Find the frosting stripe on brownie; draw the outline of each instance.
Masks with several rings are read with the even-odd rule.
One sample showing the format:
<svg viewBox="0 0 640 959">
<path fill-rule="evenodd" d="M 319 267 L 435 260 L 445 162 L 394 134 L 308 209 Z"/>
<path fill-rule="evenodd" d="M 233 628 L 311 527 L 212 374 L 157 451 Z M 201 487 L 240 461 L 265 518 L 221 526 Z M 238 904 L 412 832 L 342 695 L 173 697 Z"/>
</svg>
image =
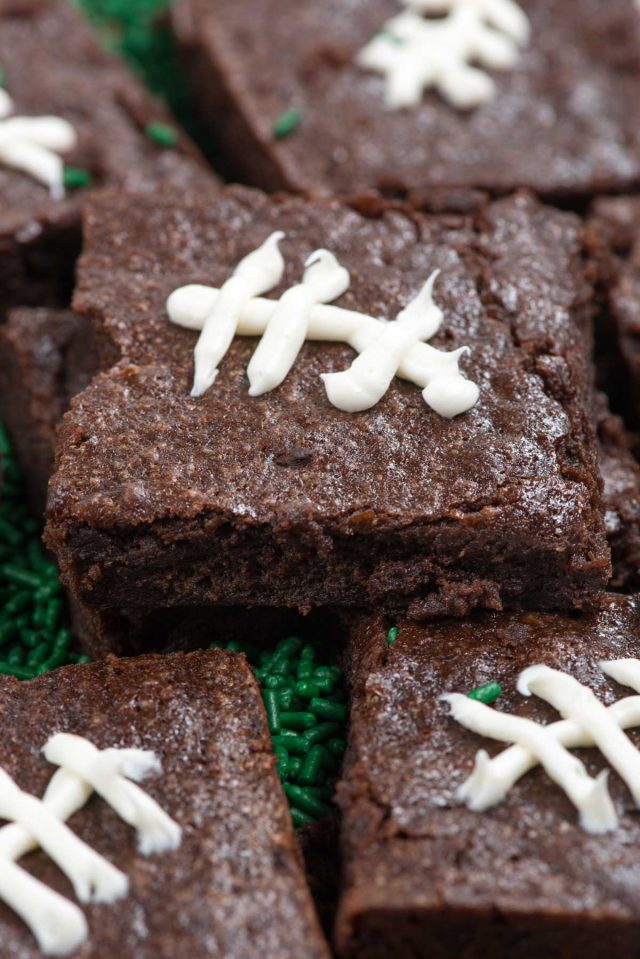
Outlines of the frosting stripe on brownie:
<svg viewBox="0 0 640 959">
<path fill-rule="evenodd" d="M 200 396 L 214 383 L 220 362 L 234 335 L 263 336 L 247 368 L 251 396 L 258 396 L 281 385 L 294 363 L 305 339 L 348 343 L 360 354 L 348 370 L 322 375 L 328 398 L 334 406 L 346 412 L 361 412 L 378 404 L 396 374 L 422 387 L 424 402 L 444 418 L 452 418 L 471 409 L 479 399 L 479 388 L 459 371 L 459 359 L 470 350 L 464 347 L 446 354 L 424 343 L 439 330 L 444 316 L 433 300 L 433 287 L 439 273 L 435 270 L 417 295 L 392 323 L 363 314 L 329 305 L 350 287 L 349 273 L 328 250 L 318 250 L 306 260 L 302 283 L 288 289 L 278 301 L 263 299 L 254 291 L 265 291 L 276 286 L 285 269 L 277 245 L 283 234 L 274 233 L 241 263 L 220 290 L 194 284 L 174 290 L 167 301 L 167 313 L 172 324 L 203 331 L 195 347 L 195 374 L 192 395 Z"/>
<path fill-rule="evenodd" d="M 512 0 L 400 0 L 408 9 L 393 17 L 359 54 L 357 61 L 361 67 L 384 74 L 386 81 L 385 98 L 387 107 L 394 109 L 419 106 L 425 90 L 435 88 L 445 100 L 458 109 L 471 109 L 485 103 L 495 95 L 495 84 L 489 75 L 472 62 L 486 69 L 503 70 L 513 67 L 518 59 L 520 50 L 528 41 L 530 29 L 528 18 Z"/>
<path fill-rule="evenodd" d="M 76 133 L 72 125 L 64 119 L 53 116 L 31 117 L 13 116 L 13 102 L 4 89 L 0 91 L 0 163 L 27 173 L 50 189 L 52 199 L 61 199 L 64 195 L 64 164 L 58 153 L 63 153 L 73 149 L 77 141 Z"/>
<path fill-rule="evenodd" d="M 510 788 L 540 761 L 551 778 L 561 786 L 579 811 L 581 825 L 588 832 L 596 834 L 610 831 L 617 826 L 617 818 L 606 787 L 608 771 L 603 771 L 594 781 L 580 760 L 568 753 L 569 749 L 596 745 L 631 791 L 636 806 L 640 806 L 640 752 L 622 730 L 640 725 L 640 696 L 627 697 L 606 708 L 591 690 L 566 673 L 540 664 L 522 671 L 517 684 L 518 691 L 525 696 L 536 695 L 557 709 L 563 717 L 562 721 L 544 726 L 521 717 L 502 713 L 460 694 L 447 694 L 442 698 L 449 703 L 454 719 L 471 731 L 500 741 L 516 743 L 491 760 L 484 750 L 478 752 L 474 771 L 457 792 L 472 810 L 484 811 L 504 800 Z M 601 670 L 621 684 L 640 691 L 640 660 L 625 659 L 599 663 Z"/>
<path fill-rule="evenodd" d="M 41 801 L 21 790 L 6 772 L 0 769 L 0 817 L 10 823 L 0 831 L 0 897 L 29 927 L 45 955 L 67 955 L 79 947 L 88 935 L 87 923 L 79 908 L 16 865 L 16 860 L 38 847 L 42 848 L 71 881 L 78 899 L 82 902 L 113 903 L 127 894 L 129 882 L 124 874 L 75 836 L 64 823 L 84 806 L 94 791 L 103 797 L 120 817 L 138 831 L 140 850 L 144 855 L 177 848 L 181 839 L 181 829 L 154 801 L 129 779 L 140 780 L 150 773 L 162 771 L 154 753 L 138 749 L 108 749 L 100 751 L 82 737 L 59 733 L 50 738 L 44 749 L 45 757 L 60 767 L 51 779 Z"/>
</svg>

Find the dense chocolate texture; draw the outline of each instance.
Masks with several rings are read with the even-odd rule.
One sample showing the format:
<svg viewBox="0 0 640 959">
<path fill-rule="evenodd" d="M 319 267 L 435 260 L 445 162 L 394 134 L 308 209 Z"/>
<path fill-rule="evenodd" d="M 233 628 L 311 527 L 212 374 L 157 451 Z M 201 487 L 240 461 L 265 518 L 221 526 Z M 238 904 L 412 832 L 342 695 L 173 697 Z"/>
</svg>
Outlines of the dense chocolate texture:
<svg viewBox="0 0 640 959">
<path fill-rule="evenodd" d="M 640 588 L 640 467 L 632 451 L 632 447 L 638 440 L 625 429 L 621 418 L 610 413 L 605 398 L 600 396 L 598 427 L 599 468 L 604 485 L 605 522 L 608 540 L 612 553 L 613 576 L 609 586 L 613 589 L 636 591 Z"/>
<path fill-rule="evenodd" d="M 71 121 L 79 140 L 77 148 L 65 155 L 65 162 L 90 171 L 95 187 L 120 187 L 137 191 L 154 190 L 158 183 L 167 181 L 185 189 L 209 179 L 194 148 L 181 134 L 176 148 L 164 149 L 144 135 L 145 126 L 152 121 L 168 122 L 166 109 L 147 94 L 119 61 L 102 50 L 82 17 L 66 0 L 0 0 L 0 63 L 4 71 L 6 88 L 15 103 L 15 115 L 39 116 L 52 114 Z M 80 209 L 88 191 L 69 191 L 64 201 L 52 201 L 46 188 L 25 173 L 0 165 L 0 321 L 7 308 L 16 305 L 67 305 L 70 294 L 73 266 L 80 249 Z"/>
<path fill-rule="evenodd" d="M 10 312 L 6 325 L 0 327 L 0 419 L 10 433 L 15 453 L 25 479 L 31 507 L 36 514 L 44 514 L 48 482 L 53 469 L 55 433 L 57 425 L 73 397 L 87 385 L 96 371 L 98 362 L 89 325 L 81 318 L 68 311 L 43 308 L 39 309 L 24 308 Z"/>
<path fill-rule="evenodd" d="M 75 304 L 119 349 L 122 359 L 76 399 L 59 432 L 57 470 L 49 489 L 48 542 L 57 554 L 66 584 L 96 608 L 217 604 L 262 606 L 408 606 L 414 616 L 464 612 L 477 605 L 584 606 L 606 583 L 610 575 L 590 408 L 590 323 L 592 290 L 586 279 L 577 220 L 520 195 L 494 204 L 480 217 L 419 217 L 391 210 L 374 221 L 334 203 L 270 197 L 244 188 L 230 188 L 209 204 L 105 196 L 91 206 Z M 351 271 L 352 285 L 339 304 L 393 318 L 436 267 L 444 268 L 436 291 L 446 319 L 433 344 L 449 349 L 467 344 L 474 350 L 465 367 L 482 388 L 479 406 L 451 422 L 428 410 L 417 387 L 395 380 L 377 407 L 359 415 L 342 413 L 329 404 L 318 374 L 348 367 L 355 355 L 347 346 L 307 343 L 282 387 L 257 399 L 248 396 L 245 369 L 256 342 L 236 338 L 213 388 L 198 400 L 189 397 L 196 335 L 168 323 L 165 298 L 177 287 L 197 281 L 221 285 L 239 260 L 276 228 L 289 234 L 281 245 L 288 269 L 277 295 L 298 280 L 305 257 L 319 245 L 332 249 Z"/>
<path fill-rule="evenodd" d="M 225 155 L 230 176 L 267 189 L 319 190 L 346 196 L 371 188 L 431 201 L 434 187 L 459 202 L 461 192 L 478 187 L 501 194 L 520 186 L 530 187 L 549 199 L 574 202 L 595 194 L 634 187 L 640 183 L 640 135 L 634 117 L 640 73 L 640 21 L 633 0 L 526 0 L 521 4 L 532 23 L 531 42 L 513 69 L 493 75 L 497 88 L 494 100 L 473 112 L 458 111 L 430 91 L 416 110 L 388 111 L 383 104 L 384 79 L 359 68 L 353 61 L 360 50 L 402 8 L 396 0 L 337 0 L 321 3 L 291 3 L 286 0 L 180 0 L 173 17 L 204 119 L 209 122 Z M 293 106 L 301 111 L 301 125 L 287 137 L 278 141 L 272 132 L 275 119 Z"/>
<path fill-rule="evenodd" d="M 640 926 L 640 878 L 636 864 L 640 825 L 630 795 L 615 772 L 608 783 L 621 822 L 618 831 L 598 838 L 581 830 L 571 801 L 537 766 L 510 791 L 505 802 L 486 813 L 475 813 L 456 802 L 455 791 L 472 771 L 477 749 L 485 748 L 493 755 L 505 747 L 467 732 L 449 716 L 449 707 L 438 698 L 445 692 L 465 693 L 488 681 L 499 681 L 504 691 L 495 708 L 545 722 L 558 720 L 558 714 L 535 696 L 525 699 L 514 689 L 518 673 L 536 662 L 564 670 L 592 688 L 606 705 L 631 693 L 605 677 L 597 665 L 601 659 L 637 656 L 640 646 L 640 608 L 636 599 L 611 597 L 598 614 L 580 617 L 543 614 L 489 614 L 468 620 L 421 626 L 401 623 L 397 642 L 387 647 L 386 625 L 379 616 L 359 626 L 351 640 L 352 702 L 350 743 L 341 787 L 344 886 L 336 931 L 340 956 L 367 959 L 447 959 L 451 957 L 508 959 L 615 959 L 637 955 Z M 595 749 L 579 751 L 592 776 L 604 766 L 599 753 Z M 638 745 L 638 731 L 629 731 L 630 738 Z"/>
<path fill-rule="evenodd" d="M 243 657 L 214 649 L 185 656 L 144 657 L 62 669 L 26 684 L 0 677 L 0 711 L 4 732 L 0 749 L 0 764 L 22 788 L 40 797 L 56 768 L 46 762 L 40 752 L 52 732 L 69 732 L 85 736 L 99 748 L 130 746 L 152 749 L 162 762 L 163 774 L 145 779 L 144 788 L 184 829 L 178 851 L 145 858 L 137 850 L 135 833 L 96 795 L 69 823 L 75 833 L 127 874 L 131 883 L 128 897 L 113 906 L 85 906 L 91 936 L 76 954 L 83 959 L 152 959 L 181 955 L 194 959 L 253 959 L 257 956 L 326 959 L 328 955 L 306 887 L 286 802 L 278 782 L 259 690 Z M 0 937 L 4 954 L 29 959 L 42 955 L 28 931 L 9 909 L 0 903 Z M 73 900 L 71 885 L 42 852 L 21 859 L 32 874 Z"/>
<path fill-rule="evenodd" d="M 594 204 L 590 239 L 600 260 L 603 279 L 604 308 L 601 363 L 604 367 L 604 380 L 635 428 L 640 425 L 640 225 L 640 199 L 630 197 L 601 199 Z"/>
</svg>

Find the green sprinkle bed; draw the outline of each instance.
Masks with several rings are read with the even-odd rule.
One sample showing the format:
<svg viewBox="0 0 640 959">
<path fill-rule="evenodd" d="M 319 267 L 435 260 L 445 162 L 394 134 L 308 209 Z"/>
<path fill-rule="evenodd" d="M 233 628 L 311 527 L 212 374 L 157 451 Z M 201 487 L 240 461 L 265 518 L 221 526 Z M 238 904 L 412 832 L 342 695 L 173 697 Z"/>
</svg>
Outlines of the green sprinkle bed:
<svg viewBox="0 0 640 959">
<path fill-rule="evenodd" d="M 305 643 L 295 636 L 280 641 L 273 650 L 260 650 L 253 645 L 234 642 L 215 645 L 246 655 L 260 685 L 277 762 L 278 772 L 283 784 L 295 826 L 299 828 L 335 813 L 332 797 L 346 747 L 346 730 L 348 719 L 347 695 L 342 671 L 322 644 Z"/>
</svg>

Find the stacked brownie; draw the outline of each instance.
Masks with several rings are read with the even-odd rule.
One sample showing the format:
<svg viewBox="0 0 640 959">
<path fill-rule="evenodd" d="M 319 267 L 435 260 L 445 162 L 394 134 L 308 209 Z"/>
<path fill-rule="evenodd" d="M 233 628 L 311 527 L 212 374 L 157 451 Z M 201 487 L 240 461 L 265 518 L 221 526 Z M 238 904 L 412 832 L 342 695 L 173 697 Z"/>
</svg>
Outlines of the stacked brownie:
<svg viewBox="0 0 640 959">
<path fill-rule="evenodd" d="M 640 72 L 640 14 L 633 1 L 483 0 L 487 23 L 467 69 L 425 80 L 416 103 L 396 109 L 375 61 L 396 62 L 419 14 L 446 30 L 449 16 L 475 16 L 469 0 L 400 4 L 393 0 L 294 6 L 278 0 L 177 0 L 172 17 L 201 112 L 217 137 L 224 172 L 246 185 L 222 187 L 164 113 L 96 42 L 63 0 L 0 0 L 0 66 L 17 114 L 61 116 L 77 130 L 63 198 L 0 159 L 0 416 L 12 434 L 35 512 L 47 511 L 46 543 L 58 561 L 81 644 L 99 661 L 0 688 L 0 707 L 8 731 L 0 763 L 22 790 L 42 797 L 51 775 L 47 741 L 57 733 L 86 737 L 97 750 L 142 749 L 155 754 L 155 771 L 141 785 L 181 832 L 174 849 L 149 859 L 99 791 L 71 821 L 73 832 L 130 878 L 123 906 L 87 905 L 89 933 L 80 955 L 243 957 L 328 956 L 295 841 L 268 734 L 277 737 L 279 769 L 302 745 L 281 734 L 279 696 L 313 697 L 313 681 L 272 670 L 265 703 L 243 655 L 207 648 L 215 634 L 266 642 L 305 621 L 316 642 L 341 623 L 352 702 L 348 750 L 338 794 L 342 872 L 337 883 L 335 824 L 317 823 L 302 841 L 308 876 L 335 951 L 342 958 L 635 956 L 640 920 L 635 852 L 640 678 L 640 478 L 635 439 L 599 388 L 612 392 L 617 412 L 638 412 L 620 384 L 637 384 L 638 200 L 630 195 L 640 184 L 640 140 L 632 114 Z M 15 910 L 0 904 L 2 939 L 17 956 L 41 954 Z M 42 850 L 30 859 L 32 876 L 71 900 L 70 884 Z M 463 77 L 482 97 L 461 107 Z M 310 713 L 291 713 L 302 731 Z"/>
</svg>

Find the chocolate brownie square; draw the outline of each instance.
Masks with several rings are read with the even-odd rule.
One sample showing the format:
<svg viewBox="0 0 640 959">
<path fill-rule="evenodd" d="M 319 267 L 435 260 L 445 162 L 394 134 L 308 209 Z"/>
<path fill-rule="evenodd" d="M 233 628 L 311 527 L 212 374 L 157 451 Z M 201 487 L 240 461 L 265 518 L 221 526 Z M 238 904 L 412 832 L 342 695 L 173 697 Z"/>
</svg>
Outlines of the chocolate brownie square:
<svg viewBox="0 0 640 959">
<path fill-rule="evenodd" d="M 493 27 L 504 25 L 506 37 L 493 31 L 485 42 L 516 50 L 507 70 L 487 72 L 494 86 L 488 100 L 474 109 L 461 109 L 430 88 L 407 109 L 389 109 L 385 104 L 385 77 L 358 65 L 358 57 L 374 37 L 389 58 L 401 54 L 408 38 L 393 23 L 417 15 L 397 0 L 366 0 L 290 3 L 285 0 L 179 0 L 174 16 L 175 28 L 204 118 L 214 131 L 232 177 L 266 189 L 313 190 L 348 196 L 372 189 L 431 203 L 440 190 L 455 204 L 477 187 L 498 195 L 524 185 L 551 200 L 575 203 L 599 193 L 635 188 L 640 182 L 640 138 L 634 116 L 640 72 L 640 15 L 634 0 L 529 0 L 516 4 L 483 4 Z M 418 3 L 412 6 L 439 18 L 452 8 L 452 3 Z M 456 35 L 447 49 L 450 68 L 456 49 L 469 37 Z M 462 22 L 475 12 L 467 8 L 451 14 Z M 401 74 L 401 83 L 411 78 L 411 67 Z M 422 59 L 439 54 L 432 49 Z"/>
<path fill-rule="evenodd" d="M 111 340 L 121 359 L 76 399 L 59 432 L 57 468 L 49 490 L 48 543 L 56 553 L 67 585 L 94 608 L 225 605 L 314 607 L 388 605 L 418 616 L 465 612 L 476 606 L 580 607 L 592 603 L 610 576 L 591 410 L 590 322 L 593 304 L 576 219 L 521 195 L 492 204 L 478 217 L 423 217 L 391 209 L 370 220 L 335 202 L 267 196 L 244 188 L 228 188 L 210 204 L 176 198 L 104 196 L 91 204 L 74 306 Z M 282 386 L 257 398 L 248 394 L 245 369 L 256 342 L 239 336 L 231 345 L 215 385 L 201 397 L 190 397 L 196 334 L 169 323 L 165 301 L 175 289 L 197 281 L 222 285 L 243 257 L 280 229 L 285 270 L 275 298 L 297 281 L 303 264 L 313 249 L 327 246 L 351 272 L 351 284 L 337 305 L 391 319 L 414 296 L 434 268 L 442 267 L 436 297 L 446 319 L 430 343 L 441 348 L 472 347 L 464 369 L 481 387 L 477 407 L 451 420 L 433 412 L 414 386 L 396 379 L 376 406 L 359 414 L 345 413 L 328 402 L 319 374 L 348 368 L 355 356 L 348 346 L 330 343 L 306 343 Z"/>
<path fill-rule="evenodd" d="M 537 694 L 526 697 L 516 691 L 517 677 L 536 663 L 565 672 L 591 689 L 606 706 L 631 694 L 601 669 L 601 661 L 637 656 L 640 645 L 640 611 L 637 598 L 609 597 L 599 612 L 579 617 L 539 613 L 487 614 L 466 620 L 427 625 L 400 623 L 395 642 L 380 616 L 359 625 L 351 639 L 352 703 L 350 740 L 339 798 L 343 811 L 342 840 L 344 883 L 337 924 L 338 953 L 348 959 L 487 957 L 498 959 L 580 959 L 623 959 L 637 954 L 640 929 L 640 882 L 636 852 L 640 834 L 637 812 L 623 780 L 613 771 L 607 781 L 611 811 L 619 817 L 618 828 L 598 836 L 581 829 L 576 810 L 560 787 L 537 766 L 516 781 L 504 800 L 483 812 L 473 811 L 458 798 L 458 790 L 472 773 L 477 750 L 485 749 L 492 757 L 507 747 L 468 731 L 454 719 L 443 693 L 500 693 L 485 684 L 498 683 L 502 693 L 492 707 L 507 721 L 514 714 L 543 724 L 558 721 L 558 712 Z M 608 765 L 597 749 L 566 753 L 562 762 L 581 759 L 592 777 Z M 640 742 L 636 729 L 626 730 L 634 747 Z"/>
<path fill-rule="evenodd" d="M 87 738 L 97 749 L 130 748 L 152 750 L 163 768 L 143 781 L 142 787 L 182 829 L 178 849 L 144 857 L 139 850 L 135 832 L 96 794 L 69 821 L 72 832 L 129 877 L 129 893 L 117 903 L 81 905 L 90 930 L 78 953 L 87 959 L 147 959 L 183 955 L 193 959 L 254 959 L 259 956 L 324 959 L 329 956 L 306 886 L 287 805 L 278 780 L 259 689 L 243 656 L 215 650 L 185 655 L 156 656 L 67 667 L 25 684 L 0 677 L 0 709 L 4 732 L 0 749 L 0 766 L 25 790 L 40 799 L 56 768 L 45 760 L 42 750 L 53 733 L 69 733 Z M 31 959 L 42 955 L 28 928 L 4 903 L 0 903 L 0 932 L 3 954 Z M 19 861 L 32 875 L 68 899 L 75 899 L 70 882 L 40 850 Z"/>
<path fill-rule="evenodd" d="M 169 181 L 184 189 L 210 180 L 194 147 L 174 128 L 164 107 L 148 95 L 120 61 L 102 50 L 82 17 L 66 0 L 0 0 L 0 63 L 4 88 L 0 95 L 6 117 L 0 119 L 0 130 L 6 141 L 10 125 L 20 117 L 42 117 L 50 115 L 72 125 L 76 145 L 60 154 L 75 181 L 62 198 L 51 197 L 49 189 L 21 167 L 7 166 L 4 150 L 17 148 L 13 140 L 0 149 L 0 322 L 10 305 L 68 305 L 74 263 L 80 248 L 80 208 L 87 194 L 85 176 L 90 176 L 93 187 L 121 187 L 139 191 L 154 190 L 159 182 Z M 17 143 L 22 151 L 29 141 Z M 160 133 L 165 144 L 157 143 Z M 7 108 L 6 96 L 13 104 Z"/>
</svg>

